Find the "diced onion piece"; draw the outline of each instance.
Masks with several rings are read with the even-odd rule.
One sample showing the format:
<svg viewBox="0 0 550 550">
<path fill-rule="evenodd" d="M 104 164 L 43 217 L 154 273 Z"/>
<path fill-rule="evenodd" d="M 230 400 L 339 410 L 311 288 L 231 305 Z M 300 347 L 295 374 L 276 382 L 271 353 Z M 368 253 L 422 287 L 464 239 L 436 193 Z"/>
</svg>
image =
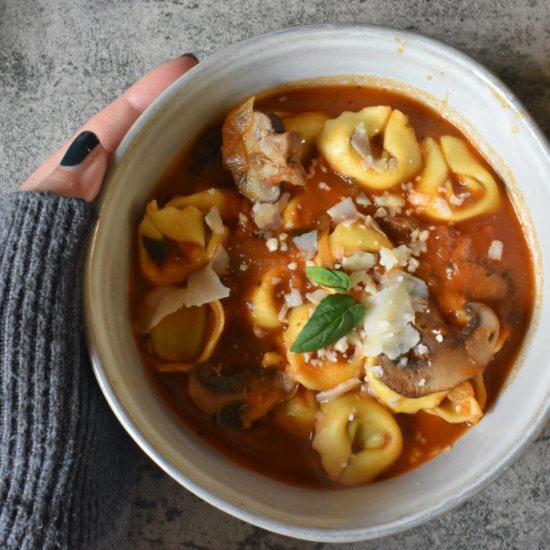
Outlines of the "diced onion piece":
<svg viewBox="0 0 550 550">
<path fill-rule="evenodd" d="M 348 198 L 342 200 L 326 211 L 336 224 L 346 220 L 353 220 L 357 218 L 358 213 L 355 205 L 352 199 L 348 197 Z"/>
</svg>

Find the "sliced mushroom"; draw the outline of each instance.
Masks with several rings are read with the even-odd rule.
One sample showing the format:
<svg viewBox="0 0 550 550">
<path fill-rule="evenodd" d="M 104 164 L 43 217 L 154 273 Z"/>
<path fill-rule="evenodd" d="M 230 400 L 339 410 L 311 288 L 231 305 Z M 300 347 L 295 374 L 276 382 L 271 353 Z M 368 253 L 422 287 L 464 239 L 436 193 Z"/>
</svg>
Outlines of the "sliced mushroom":
<svg viewBox="0 0 550 550">
<path fill-rule="evenodd" d="M 384 354 L 379 357 L 379 362 L 383 372 L 380 378 L 390 389 L 403 396 L 416 398 L 450 389 L 482 372 L 488 364 L 492 360 L 499 337 L 499 321 L 492 309 L 480 302 L 471 302 L 462 307 L 469 320 L 462 330 L 457 331 L 444 323 L 434 304 L 430 303 L 428 309 L 416 314 L 416 326 L 421 335 L 421 344 L 415 347 L 408 357 L 405 366 L 398 366 Z"/>
<path fill-rule="evenodd" d="M 300 160 L 302 146 L 300 133 L 294 132 L 280 132 L 282 123 L 279 118 L 274 125 L 274 114 L 267 114 L 252 110 L 255 97 L 251 97 L 241 106 L 229 113 L 222 128 L 222 136 L 223 140 L 222 151 L 224 166 L 230 170 L 240 193 L 253 202 L 274 202 L 279 198 L 280 192 L 279 184 L 284 182 L 300 186 L 305 184 L 306 175 Z"/>
<path fill-rule="evenodd" d="M 262 368 L 252 369 L 225 367 L 221 364 L 214 365 L 207 363 L 197 367 L 191 374 L 189 378 L 188 392 L 194 402 L 202 411 L 211 416 L 215 416 L 217 422 L 226 425 L 242 429 L 249 428 L 252 423 L 266 415 L 271 409 L 291 396 L 295 388 L 293 383 L 283 371 L 273 368 Z"/>
</svg>

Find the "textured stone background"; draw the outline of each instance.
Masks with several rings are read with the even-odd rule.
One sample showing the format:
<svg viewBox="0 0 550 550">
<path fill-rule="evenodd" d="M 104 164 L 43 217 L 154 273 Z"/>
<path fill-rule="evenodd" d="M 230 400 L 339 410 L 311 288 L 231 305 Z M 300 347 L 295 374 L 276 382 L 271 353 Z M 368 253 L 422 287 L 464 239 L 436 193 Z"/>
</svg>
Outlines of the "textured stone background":
<svg viewBox="0 0 550 550">
<path fill-rule="evenodd" d="M 546 133 L 550 137 L 550 2 L 546 0 L 301 0 L 234 0 L 230 1 L 208 0 L 129 0 L 111 1 L 0 0 L 0 192 L 9 192 L 81 124 L 149 68 L 162 61 L 192 50 L 202 59 L 236 41 L 284 27 L 310 23 L 337 22 L 374 23 L 419 31 L 457 46 L 497 73 L 520 97 Z M 450 513 L 407 532 L 374 542 L 350 544 L 348 548 L 375 549 L 473 548 L 494 549 L 550 547 L 550 425 L 543 434 L 509 470 L 479 495 Z M 238 549 L 328 548 L 328 545 L 304 543 L 266 532 L 224 515 L 184 490 L 143 457 L 127 548 L 136 550 L 189 548 Z"/>
</svg>

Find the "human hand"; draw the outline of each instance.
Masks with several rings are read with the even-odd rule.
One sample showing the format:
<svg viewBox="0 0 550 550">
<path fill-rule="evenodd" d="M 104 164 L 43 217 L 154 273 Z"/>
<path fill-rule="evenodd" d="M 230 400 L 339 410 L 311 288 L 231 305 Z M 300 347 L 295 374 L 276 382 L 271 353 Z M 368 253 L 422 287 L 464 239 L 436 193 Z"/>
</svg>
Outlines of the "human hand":
<svg viewBox="0 0 550 550">
<path fill-rule="evenodd" d="M 80 198 L 90 201 L 97 196 L 110 158 L 129 129 L 142 112 L 170 85 L 198 62 L 194 54 L 186 54 L 157 67 L 145 75 L 109 105 L 90 119 L 79 131 L 36 170 L 21 186 L 22 191 L 46 191 L 62 195 Z"/>
</svg>

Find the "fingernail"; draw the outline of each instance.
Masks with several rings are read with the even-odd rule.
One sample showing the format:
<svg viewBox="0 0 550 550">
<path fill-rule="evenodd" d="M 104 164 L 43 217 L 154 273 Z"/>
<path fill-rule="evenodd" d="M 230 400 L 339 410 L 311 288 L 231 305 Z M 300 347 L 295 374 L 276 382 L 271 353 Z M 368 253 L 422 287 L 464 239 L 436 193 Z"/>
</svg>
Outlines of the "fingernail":
<svg viewBox="0 0 550 550">
<path fill-rule="evenodd" d="M 197 63 L 199 63 L 199 60 L 197 56 L 193 53 L 186 53 L 180 56 L 181 57 L 188 57 L 192 59 Z"/>
<path fill-rule="evenodd" d="M 80 164 L 99 143 L 99 140 L 93 131 L 84 131 L 76 137 L 67 150 L 60 163 L 61 166 L 70 167 Z"/>
</svg>

